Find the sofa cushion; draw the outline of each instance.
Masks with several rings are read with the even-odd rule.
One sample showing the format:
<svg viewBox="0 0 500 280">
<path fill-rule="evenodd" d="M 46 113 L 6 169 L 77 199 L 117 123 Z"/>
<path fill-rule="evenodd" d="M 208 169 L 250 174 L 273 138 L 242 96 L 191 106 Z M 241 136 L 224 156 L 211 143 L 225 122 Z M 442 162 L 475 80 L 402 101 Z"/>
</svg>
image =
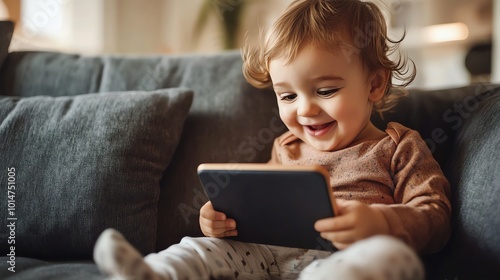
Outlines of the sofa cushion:
<svg viewBox="0 0 500 280">
<path fill-rule="evenodd" d="M 185 89 L 166 89 L 149 92 L 120 92 L 57 97 L 42 96 L 25 98 L 13 97 L 0 97 L 0 182 L 4 185 L 11 181 L 12 192 L 8 194 L 6 187 L 1 193 L 1 200 L 5 204 L 10 199 L 9 209 L 1 210 L 0 220 L 14 224 L 15 228 L 1 227 L 0 232 L 1 255 L 5 255 L 11 252 L 10 246 L 15 246 L 15 255 L 50 258 L 71 257 L 91 257 L 94 243 L 100 233 L 109 226 L 118 229 L 143 253 L 152 252 L 155 247 L 157 224 L 157 204 L 159 196 L 159 182 L 178 143 L 186 116 L 192 102 L 192 91 Z M 9 240 L 16 240 L 15 244 L 9 244 Z"/>
<path fill-rule="evenodd" d="M 11 280 L 21 279 L 25 280 L 29 279 L 44 280 L 105 280 L 110 278 L 100 273 L 96 265 L 91 261 L 77 261 L 73 260 L 69 261 L 49 261 L 45 261 L 36 259 L 20 257 L 16 258 L 14 272 L 8 269 L 11 267 L 6 256 L 0 256 L 0 279 Z"/>
<path fill-rule="evenodd" d="M 450 184 L 456 188 L 452 196 L 453 212 L 452 222 L 453 230 L 449 245 L 443 253 L 445 262 L 446 272 L 441 279 L 453 279 L 462 277 L 464 279 L 496 279 L 500 273 L 500 217 L 498 207 L 500 203 L 500 127 L 498 123 L 500 116 L 500 88 L 483 96 L 475 104 L 464 122 L 464 126 L 457 137 L 457 140 L 452 152 L 458 156 L 453 162 Z"/>
<path fill-rule="evenodd" d="M 8 53 L 9 46 L 11 41 L 14 27 L 14 25 L 12 21 L 0 21 L 0 69 L 2 65 L 4 60 Z"/>
</svg>

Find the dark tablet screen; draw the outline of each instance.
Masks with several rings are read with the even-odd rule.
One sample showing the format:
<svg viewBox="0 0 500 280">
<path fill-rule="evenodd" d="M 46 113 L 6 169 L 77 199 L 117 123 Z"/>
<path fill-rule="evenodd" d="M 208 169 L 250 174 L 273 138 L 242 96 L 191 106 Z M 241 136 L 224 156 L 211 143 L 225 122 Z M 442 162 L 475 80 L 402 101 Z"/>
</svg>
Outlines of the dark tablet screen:
<svg viewBox="0 0 500 280">
<path fill-rule="evenodd" d="M 220 164 L 203 164 L 197 171 L 206 193 L 216 210 L 224 213 L 229 217 L 235 219 L 237 224 L 238 236 L 231 239 L 247 242 L 301 248 L 324 250 L 334 250 L 332 243 L 320 237 L 319 233 L 314 228 L 314 223 L 319 219 L 334 216 L 331 191 L 325 173 L 313 168 L 286 170 L 286 167 L 280 166 L 274 169 L 268 165 L 248 164 L 242 164 L 242 167 L 231 165 L 231 169 L 222 169 Z"/>
</svg>

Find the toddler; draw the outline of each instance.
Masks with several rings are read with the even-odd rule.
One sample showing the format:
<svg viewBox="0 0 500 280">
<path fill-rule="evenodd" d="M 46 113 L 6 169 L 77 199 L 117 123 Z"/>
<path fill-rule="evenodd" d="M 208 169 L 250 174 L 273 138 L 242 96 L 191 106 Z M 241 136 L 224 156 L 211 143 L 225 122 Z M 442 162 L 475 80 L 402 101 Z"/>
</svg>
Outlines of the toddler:
<svg viewBox="0 0 500 280">
<path fill-rule="evenodd" d="M 292 2 L 257 48 L 247 44 L 243 51 L 243 71 L 247 80 L 256 87 L 272 87 L 276 94 L 280 116 L 289 131 L 275 140 L 270 163 L 294 165 L 322 165 L 330 172 L 332 191 L 337 200 L 338 216 L 317 221 L 315 227 L 322 237 L 332 242 L 340 251 L 334 253 L 322 251 L 243 243 L 221 238 L 237 235 L 237 222 L 222 213 L 215 211 L 209 201 L 200 210 L 200 228 L 207 237 L 195 238 L 187 237 L 163 251 L 143 257 L 129 244 L 121 234 L 111 229 L 102 233 L 94 248 L 94 258 L 99 268 L 104 274 L 135 279 L 424 279 L 423 267 L 417 254 L 436 252 L 448 241 L 450 228 L 449 184 L 425 143 L 417 132 L 396 123 L 389 123 L 384 131 L 378 129 L 369 121 L 372 111 L 381 112 L 391 109 L 403 93 L 402 88 L 414 80 L 415 70 L 406 78 L 408 68 L 405 59 L 392 60 L 387 56 L 394 51 L 399 42 L 388 39 L 384 17 L 376 4 L 357 0 L 300 0 Z M 392 85 L 393 78 L 402 82 L 398 85 Z"/>
</svg>

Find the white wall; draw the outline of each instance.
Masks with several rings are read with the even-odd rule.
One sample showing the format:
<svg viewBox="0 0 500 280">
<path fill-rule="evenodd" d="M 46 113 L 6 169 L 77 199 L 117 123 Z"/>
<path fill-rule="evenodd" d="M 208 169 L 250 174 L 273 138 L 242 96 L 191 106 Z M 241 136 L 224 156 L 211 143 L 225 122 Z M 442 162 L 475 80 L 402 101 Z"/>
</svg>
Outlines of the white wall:
<svg viewBox="0 0 500 280">
<path fill-rule="evenodd" d="M 163 0 L 150 0 L 146 1 L 126 0 L 67 0 L 68 4 L 65 7 L 64 26 L 66 26 L 68 35 L 63 38 L 62 50 L 70 52 L 75 52 L 85 54 L 114 53 L 140 53 L 145 51 L 152 52 L 156 52 L 160 51 L 161 40 L 159 35 L 162 29 L 159 23 L 162 16 L 162 10 Z"/>
<path fill-rule="evenodd" d="M 5 5 L 1 0 L 0 2 L 0 20 L 5 20 L 9 19 L 9 14 L 7 9 Z"/>
<path fill-rule="evenodd" d="M 232 7 L 216 5 L 198 40 L 194 36 L 194 28 L 204 0 L 149 0 L 145 1 L 129 0 L 21 0 L 24 8 L 29 3 L 29 7 L 22 10 L 26 25 L 15 36 L 10 50 L 41 49 L 89 54 L 112 53 L 209 53 L 218 52 L 223 49 L 223 32 L 220 26 L 221 20 L 217 15 Z M 399 21 L 407 21 L 407 37 L 401 47 L 417 64 L 418 75 L 413 87 L 434 88 L 465 85 L 470 80 L 464 66 L 464 58 L 467 51 L 474 42 L 488 39 L 492 32 L 491 23 L 484 25 L 488 20 L 484 13 L 478 12 L 478 7 L 492 0 L 442 0 L 438 1 L 432 0 L 385 0 L 401 4 L 399 8 L 391 13 L 392 17 Z M 246 34 L 250 40 L 254 40 L 260 29 L 269 27 L 288 5 L 293 0 L 238 0 L 224 1 L 219 3 L 245 4 L 239 40 L 241 46 Z M 461 43 L 423 44 L 423 39 L 418 32 L 425 26 L 443 23 L 452 21 L 462 21 L 470 27 L 470 37 Z M 493 79 L 500 83 L 500 28 L 494 31 L 494 48 Z M 495 25 L 500 27 L 500 0 L 494 0 Z"/>
<path fill-rule="evenodd" d="M 23 0 L 21 3 L 21 22 L 16 22 L 16 29 L 10 46 L 10 50 L 53 49 L 57 49 L 61 48 L 64 39 L 69 33 L 64 23 L 64 19 L 68 0 L 50 0 L 42 2 L 38 0 Z"/>
<path fill-rule="evenodd" d="M 105 19 L 104 1 L 98 0 L 88 0 L 84 1 L 68 1 L 65 12 L 65 20 L 64 25 L 68 26 L 67 35 L 62 38 L 63 42 L 63 49 L 80 53 L 97 53 L 103 50 L 105 46 L 104 38 L 106 37 L 104 26 L 106 22 Z"/>
<path fill-rule="evenodd" d="M 492 74 L 491 81 L 495 83 L 500 83 L 500 0 L 494 0 L 493 13 L 493 20 L 494 18 L 493 27 L 493 53 L 492 70 Z"/>
<path fill-rule="evenodd" d="M 242 20 L 240 42 L 244 41 L 245 30 L 252 36 L 257 34 L 260 26 L 270 24 L 292 0 L 252 0 L 216 1 L 199 38 L 195 38 L 195 28 L 204 0 L 150 0 L 144 1 L 126 0 L 22 0 L 22 15 L 23 21 L 16 42 L 10 50 L 28 50 L 37 49 L 74 52 L 85 54 L 114 53 L 209 53 L 221 51 L 223 47 L 223 33 L 220 16 L 231 9 L 231 5 L 245 4 L 245 16 Z"/>
</svg>

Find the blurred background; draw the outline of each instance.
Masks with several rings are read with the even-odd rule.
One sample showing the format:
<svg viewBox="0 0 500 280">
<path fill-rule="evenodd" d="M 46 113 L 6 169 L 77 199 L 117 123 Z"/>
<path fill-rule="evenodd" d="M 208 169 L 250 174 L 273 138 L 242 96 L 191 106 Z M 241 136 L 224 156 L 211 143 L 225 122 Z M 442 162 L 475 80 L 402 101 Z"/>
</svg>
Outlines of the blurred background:
<svg viewBox="0 0 500 280">
<path fill-rule="evenodd" d="M 110 54 L 119 55 L 210 53 L 239 48 L 246 38 L 254 40 L 260 30 L 268 28 L 292 0 L 78 0 L 0 0 L 0 19 L 13 19 L 17 24 L 9 51 L 33 50 L 58 51 L 88 55 Z M 466 85 L 472 82 L 500 82 L 500 0 L 375 0 L 386 13 L 390 35 L 398 39 L 406 29 L 406 37 L 401 46 L 404 53 L 415 62 L 418 70 L 417 78 L 411 86 L 429 89 Z"/>
</svg>

